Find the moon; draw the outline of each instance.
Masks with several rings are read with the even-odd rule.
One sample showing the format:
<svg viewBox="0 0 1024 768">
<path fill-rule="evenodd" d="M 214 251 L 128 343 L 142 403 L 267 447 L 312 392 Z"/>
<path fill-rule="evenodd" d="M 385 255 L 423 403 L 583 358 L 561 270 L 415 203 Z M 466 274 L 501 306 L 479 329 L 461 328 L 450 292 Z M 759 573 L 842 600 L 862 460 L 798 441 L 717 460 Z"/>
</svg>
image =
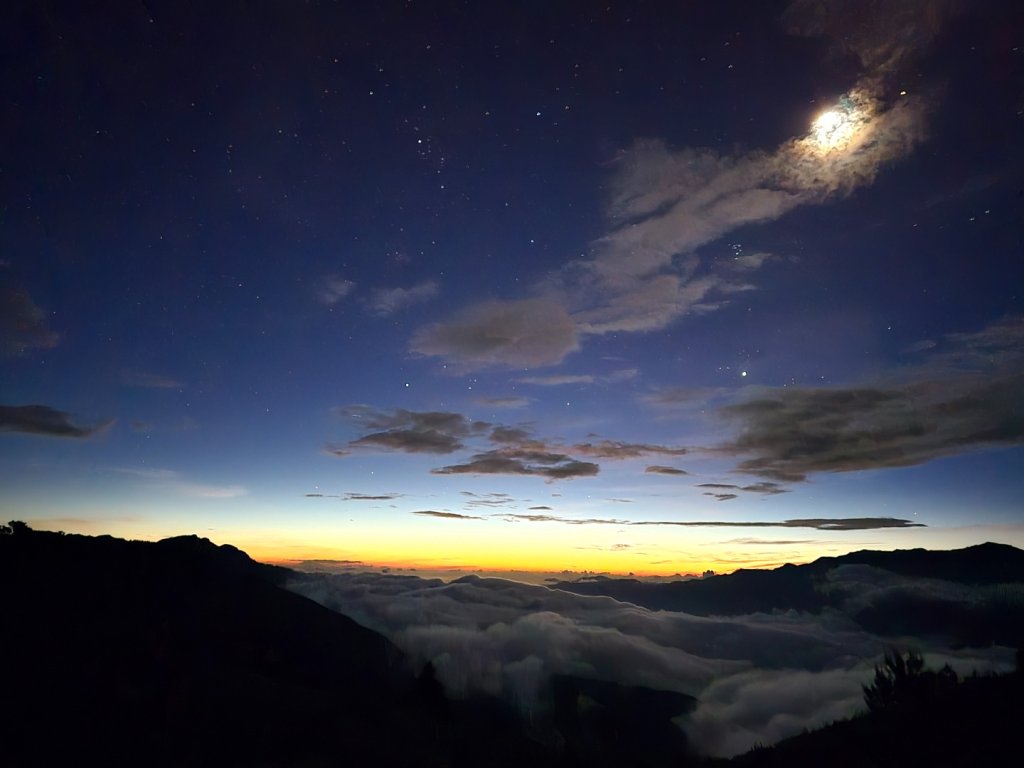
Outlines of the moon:
<svg viewBox="0 0 1024 768">
<path fill-rule="evenodd" d="M 847 110 L 841 106 L 823 112 L 813 121 L 811 128 L 811 138 L 820 151 L 827 152 L 841 149 L 849 144 L 859 128 L 862 120 L 857 119 L 852 110 Z"/>
</svg>

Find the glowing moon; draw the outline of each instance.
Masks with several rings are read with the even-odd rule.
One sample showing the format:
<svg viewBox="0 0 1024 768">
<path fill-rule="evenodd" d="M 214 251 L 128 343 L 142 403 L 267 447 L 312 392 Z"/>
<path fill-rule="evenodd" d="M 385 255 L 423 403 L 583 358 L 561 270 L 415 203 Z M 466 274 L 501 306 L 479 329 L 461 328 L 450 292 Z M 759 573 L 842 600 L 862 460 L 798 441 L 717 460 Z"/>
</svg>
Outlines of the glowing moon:
<svg viewBox="0 0 1024 768">
<path fill-rule="evenodd" d="M 859 128 L 861 123 L 852 112 L 841 107 L 825 111 L 816 118 L 811 127 L 811 137 L 819 149 L 826 152 L 842 148 L 848 144 Z"/>
<path fill-rule="evenodd" d="M 814 120 L 804 141 L 806 146 L 819 156 L 850 149 L 863 138 L 862 134 L 869 125 L 877 112 L 877 103 L 870 95 L 862 91 L 854 90 L 840 98 L 836 104 L 819 114 Z"/>
</svg>

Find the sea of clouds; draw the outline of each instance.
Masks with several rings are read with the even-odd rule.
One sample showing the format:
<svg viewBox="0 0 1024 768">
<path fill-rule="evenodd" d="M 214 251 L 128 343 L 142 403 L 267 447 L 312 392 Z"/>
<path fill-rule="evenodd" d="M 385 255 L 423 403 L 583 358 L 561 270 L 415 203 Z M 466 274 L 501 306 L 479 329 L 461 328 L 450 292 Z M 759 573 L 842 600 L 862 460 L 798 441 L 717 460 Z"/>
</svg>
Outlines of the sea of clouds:
<svg viewBox="0 0 1024 768">
<path fill-rule="evenodd" d="M 431 661 L 449 696 L 460 697 L 481 693 L 502 697 L 530 716 L 544 713 L 547 680 L 557 673 L 680 692 L 697 698 L 696 710 L 675 719 L 700 753 L 728 757 L 863 711 L 863 688 L 887 647 L 918 648 L 932 667 L 948 663 L 961 674 L 1012 670 L 1013 650 L 1000 647 L 954 649 L 940 637 L 882 637 L 860 628 L 848 610 L 826 610 L 817 615 L 792 611 L 705 618 L 680 612 L 654 611 L 605 596 L 585 596 L 540 586 L 499 579 L 470 576 L 451 582 L 414 576 L 369 573 L 297 574 L 289 588 L 388 636 L 419 666 Z M 855 570 L 836 569 L 830 578 L 853 595 L 846 603 L 858 609 L 894 589 L 940 592 L 950 600 L 976 600 L 972 588 L 933 580 L 914 580 L 860 567 Z"/>
</svg>

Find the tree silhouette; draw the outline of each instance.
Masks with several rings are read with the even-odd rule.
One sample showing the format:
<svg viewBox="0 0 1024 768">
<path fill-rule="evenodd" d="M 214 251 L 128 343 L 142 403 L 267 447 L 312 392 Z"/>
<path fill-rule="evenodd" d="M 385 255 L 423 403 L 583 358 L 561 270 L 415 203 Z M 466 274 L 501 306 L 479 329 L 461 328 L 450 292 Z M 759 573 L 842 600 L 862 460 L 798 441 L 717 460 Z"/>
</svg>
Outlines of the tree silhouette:
<svg viewBox="0 0 1024 768">
<path fill-rule="evenodd" d="M 922 654 L 909 649 L 905 655 L 894 649 L 888 649 L 885 654 L 884 664 L 875 667 L 874 684 L 863 686 L 865 701 L 870 711 L 878 711 L 895 706 L 908 705 L 918 705 L 935 695 L 955 688 L 959 680 L 955 671 L 947 664 L 938 672 L 925 669 Z"/>
</svg>

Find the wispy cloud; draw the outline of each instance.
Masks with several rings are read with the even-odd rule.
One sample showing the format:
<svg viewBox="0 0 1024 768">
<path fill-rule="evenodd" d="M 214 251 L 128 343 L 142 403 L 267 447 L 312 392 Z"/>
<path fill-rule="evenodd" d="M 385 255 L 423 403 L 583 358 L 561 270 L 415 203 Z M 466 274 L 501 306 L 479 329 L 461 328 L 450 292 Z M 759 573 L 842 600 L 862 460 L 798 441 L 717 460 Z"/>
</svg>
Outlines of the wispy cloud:
<svg viewBox="0 0 1024 768">
<path fill-rule="evenodd" d="M 123 374 L 122 379 L 125 385 L 135 387 L 153 389 L 181 389 L 184 385 L 181 381 L 175 378 L 159 374 L 135 371 L 128 371 Z"/>
<path fill-rule="evenodd" d="M 10 287 L 1 287 L 0 292 L 0 354 L 7 356 L 21 356 L 33 350 L 53 348 L 59 343 L 60 335 L 48 327 L 46 313 L 38 306 L 26 292 Z"/>
<path fill-rule="evenodd" d="M 467 491 L 461 491 L 462 495 L 469 497 L 465 504 L 466 507 L 482 508 L 490 508 L 511 507 L 516 505 L 516 500 L 508 494 L 504 493 L 495 493 L 479 494 Z"/>
<path fill-rule="evenodd" d="M 580 518 L 549 514 L 550 507 L 544 506 L 529 507 L 529 512 L 495 512 L 491 518 L 508 522 L 553 523 L 573 525 L 624 526 L 662 526 L 704 528 L 767 528 L 808 529 L 834 532 L 927 527 L 908 519 L 884 517 L 836 518 L 800 518 L 775 521 L 671 520 L 631 520 L 609 517 L 590 517 Z"/>
<path fill-rule="evenodd" d="M 346 457 L 352 454 L 351 450 L 345 447 L 328 441 L 322 448 L 322 452 L 326 455 L 332 456 L 340 458 Z"/>
<path fill-rule="evenodd" d="M 68 413 L 43 405 L 34 404 L 22 406 L 0 406 L 0 432 L 5 431 L 68 438 L 86 438 L 107 430 L 115 421 L 110 419 L 93 426 L 83 426 L 73 423 L 73 417 Z"/>
<path fill-rule="evenodd" d="M 172 492 L 180 495 L 198 498 L 219 499 L 233 498 L 247 495 L 248 491 L 243 485 L 215 485 L 194 482 L 177 471 L 163 468 L 135 467 L 114 467 L 113 471 L 120 473 L 134 476 L 144 480 L 153 489 Z"/>
<path fill-rule="evenodd" d="M 339 275 L 329 275 L 324 277 L 316 288 L 316 297 L 322 303 L 329 306 L 335 305 L 352 293 L 356 286 L 356 283 Z"/>
<path fill-rule="evenodd" d="M 233 498 L 247 495 L 249 491 L 242 485 L 228 485 L 224 486 L 193 483 L 189 482 L 178 482 L 173 486 L 176 491 L 184 495 L 202 498 L 220 499 Z"/>
<path fill-rule="evenodd" d="M 399 409 L 392 411 L 380 411 L 367 406 L 358 405 L 335 409 L 339 415 L 369 432 L 348 443 L 348 449 L 372 447 L 411 453 L 424 453 L 445 454 L 454 452 L 463 447 L 463 440 L 469 436 L 481 434 L 491 426 L 483 421 L 472 421 L 460 414 L 449 412 L 418 412 Z"/>
<path fill-rule="evenodd" d="M 765 495 L 775 495 L 789 492 L 790 491 L 778 483 L 766 481 L 741 486 L 733 484 L 715 483 L 706 483 L 698 484 L 694 487 L 701 488 L 712 489 L 716 491 L 740 491 Z M 730 498 L 735 498 L 735 495 L 730 494 Z"/>
<path fill-rule="evenodd" d="M 684 447 L 676 447 L 642 443 L 634 443 L 612 440 L 602 440 L 592 443 L 577 443 L 572 446 L 572 452 L 596 458 L 617 459 L 625 459 L 636 458 L 652 454 L 670 456 L 678 456 L 685 455 L 689 450 Z"/>
<path fill-rule="evenodd" d="M 481 405 L 497 408 L 508 409 L 517 409 L 527 407 L 531 402 L 530 398 L 518 396 L 511 396 L 507 397 L 486 397 L 478 398 L 476 402 Z"/>
<path fill-rule="evenodd" d="M 824 37 L 834 42 L 859 59 L 866 75 L 878 79 L 899 72 L 926 48 L 964 4 L 962 0 L 929 0 L 926 11 L 918 2 L 887 3 L 881 12 L 866 13 L 860 0 L 832 0 L 826 4 L 811 0 L 791 0 L 782 18 L 782 23 L 790 33 L 807 37 Z"/>
<path fill-rule="evenodd" d="M 643 395 L 639 398 L 641 402 L 656 408 L 668 410 L 681 410 L 688 411 L 705 407 L 713 399 L 722 397 L 725 393 L 723 389 L 703 387 L 677 387 L 663 389 Z"/>
<path fill-rule="evenodd" d="M 536 367 L 559 363 L 571 352 L 578 348 L 576 327 L 565 308 L 558 302 L 543 297 L 510 301 L 490 301 L 475 305 L 442 322 L 423 328 L 414 335 L 409 346 L 411 351 L 421 355 L 442 357 L 461 369 L 470 370 L 494 367 Z"/>
<path fill-rule="evenodd" d="M 489 438 L 492 442 L 504 444 L 513 443 L 523 443 L 531 439 L 531 433 L 525 429 L 516 427 L 509 427 L 498 425 L 491 432 Z"/>
<path fill-rule="evenodd" d="M 649 455 L 681 456 L 689 450 L 683 447 L 600 439 L 589 442 L 567 444 L 557 439 L 550 440 L 535 437 L 528 426 L 511 426 L 476 420 L 455 412 L 420 412 L 397 409 L 391 411 L 379 410 L 363 404 L 334 409 L 336 413 L 360 428 L 363 434 L 342 446 L 328 444 L 327 451 L 343 457 L 356 450 L 371 448 L 410 453 L 449 454 L 465 449 L 474 450 L 468 459 L 431 470 L 433 474 L 487 474 L 530 475 L 555 480 L 592 476 L 600 472 L 599 464 L 582 459 L 628 460 Z"/>
<path fill-rule="evenodd" d="M 149 480 L 160 481 L 168 481 L 180 479 L 180 474 L 172 470 L 160 468 L 150 468 L 114 467 L 113 471 L 123 474 L 131 475 Z"/>
<path fill-rule="evenodd" d="M 482 520 L 483 518 L 476 516 L 450 512 L 446 511 L 424 510 L 411 512 L 415 515 L 432 517 L 446 519 L 475 520 Z"/>
<path fill-rule="evenodd" d="M 1023 374 L 999 380 L 922 388 L 912 386 L 889 389 L 771 390 L 722 410 L 725 415 L 743 424 L 740 436 L 723 448 L 737 454 L 753 454 L 738 465 L 739 471 L 788 482 L 804 481 L 813 472 L 838 472 L 917 465 L 941 457 L 987 446 L 1024 443 L 1024 421 L 1022 408 Z"/>
<path fill-rule="evenodd" d="M 503 513 L 493 516 L 498 519 L 510 522 L 554 522 L 572 525 L 628 525 L 628 521 L 619 519 L 599 518 L 575 518 L 545 514 Z"/>
<path fill-rule="evenodd" d="M 528 475 L 545 477 L 550 480 L 559 480 L 598 475 L 599 465 L 576 460 L 566 454 L 548 453 L 509 449 L 490 451 L 474 455 L 464 463 L 450 465 L 432 470 L 433 474 L 445 475 L 452 474 L 477 474 Z"/>
<path fill-rule="evenodd" d="M 779 482 L 802 482 L 813 473 L 854 471 L 915 466 L 937 459 L 980 449 L 1024 444 L 1024 317 L 1014 315 L 975 332 L 950 334 L 918 350 L 924 355 L 915 364 L 902 367 L 898 376 L 854 387 L 763 387 L 744 390 L 739 401 L 720 406 L 716 413 L 738 426 L 736 437 L 712 449 L 740 458 L 736 471 L 768 479 L 751 485 L 704 484 L 700 486 L 768 494 L 784 492 Z"/>
<path fill-rule="evenodd" d="M 629 523 L 633 525 L 647 525 L 697 527 L 706 527 L 807 528 L 832 531 L 865 530 L 895 528 L 925 527 L 924 525 L 905 519 L 881 517 L 865 517 L 861 518 L 821 518 L 793 519 L 780 521 L 642 521 Z"/>
<path fill-rule="evenodd" d="M 661 474 L 675 476 L 687 475 L 688 473 L 684 470 L 677 468 L 668 466 L 656 465 L 652 465 L 645 468 L 645 473 Z"/>
<path fill-rule="evenodd" d="M 530 384 L 540 386 L 557 386 L 577 384 L 592 384 L 595 380 L 594 375 L 549 375 L 545 376 L 533 376 L 521 377 L 516 380 L 521 383 Z"/>
<path fill-rule="evenodd" d="M 725 264 L 727 269 L 740 272 L 745 271 L 753 271 L 759 269 L 765 262 L 778 258 L 767 252 L 757 252 L 748 254 L 737 253 L 729 260 Z"/>
<path fill-rule="evenodd" d="M 431 280 L 419 283 L 409 287 L 398 287 L 386 289 L 378 289 L 373 292 L 367 302 L 370 310 L 373 314 L 380 316 L 387 316 L 403 310 L 413 305 L 427 301 L 437 295 L 439 291 L 439 287 L 436 281 Z"/>
<path fill-rule="evenodd" d="M 388 501 L 402 498 L 405 494 L 399 493 L 377 494 L 368 494 L 349 492 L 342 494 L 327 494 L 319 492 L 304 493 L 305 498 L 324 498 L 339 499 L 345 501 Z"/>
<path fill-rule="evenodd" d="M 804 35 L 827 36 L 857 54 L 862 69 L 845 94 L 838 96 L 827 117 L 771 150 L 725 153 L 709 148 L 674 148 L 658 138 L 639 139 L 619 154 L 609 181 L 608 231 L 589 245 L 585 254 L 562 265 L 537 281 L 532 298 L 478 304 L 416 334 L 410 346 L 415 353 L 441 357 L 466 369 L 495 367 L 522 368 L 557 364 L 591 335 L 661 330 L 684 316 L 712 313 L 728 305 L 736 294 L 755 289 L 754 277 L 773 257 L 760 251 L 717 264 L 700 255 L 701 248 L 742 227 L 774 221 L 801 207 L 818 205 L 872 183 L 882 168 L 911 152 L 923 137 L 928 102 L 923 92 L 892 97 L 889 81 L 909 69 L 915 55 L 929 43 L 957 3 L 939 1 L 936 13 L 921 14 L 918 3 L 898 3 L 866 15 L 861 5 L 841 0 L 822 10 L 820 2 L 795 2 L 787 13 L 787 28 Z"/>
<path fill-rule="evenodd" d="M 548 375 L 528 376 L 517 378 L 516 382 L 538 386 L 544 386 L 585 385 L 597 383 L 607 384 L 612 383 L 619 383 L 636 378 L 639 374 L 639 370 L 635 368 L 623 368 L 604 374 Z"/>
</svg>

